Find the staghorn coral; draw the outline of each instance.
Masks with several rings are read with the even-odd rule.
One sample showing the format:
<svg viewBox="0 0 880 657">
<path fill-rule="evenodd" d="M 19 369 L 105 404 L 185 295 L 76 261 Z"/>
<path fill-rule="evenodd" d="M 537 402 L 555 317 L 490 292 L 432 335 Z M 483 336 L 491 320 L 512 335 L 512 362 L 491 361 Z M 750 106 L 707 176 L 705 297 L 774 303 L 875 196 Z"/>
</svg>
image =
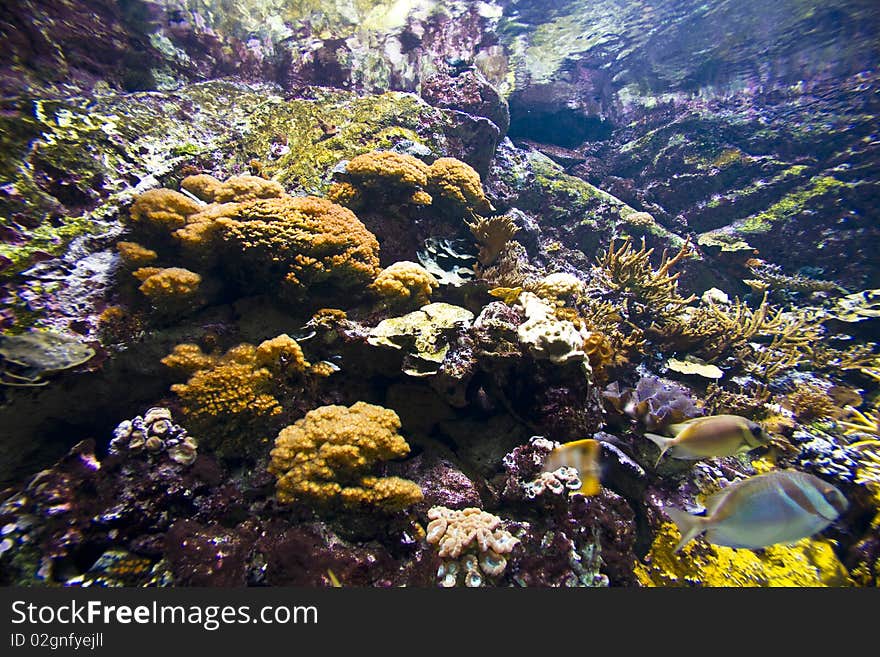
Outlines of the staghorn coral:
<svg viewBox="0 0 880 657">
<path fill-rule="evenodd" d="M 813 382 L 804 382 L 796 385 L 795 390 L 788 394 L 786 398 L 786 406 L 791 409 L 796 419 L 800 422 L 807 422 L 817 419 L 832 417 L 838 414 L 838 410 L 833 400 L 829 395 L 825 387 Z"/>
<path fill-rule="evenodd" d="M 421 265 L 408 261 L 401 261 L 392 264 L 381 271 L 369 288 L 389 305 L 402 305 L 421 306 L 427 304 L 433 291 L 440 285 L 437 279 Z"/>
<path fill-rule="evenodd" d="M 170 189 L 160 188 L 144 192 L 137 197 L 130 210 L 130 220 L 135 225 L 165 232 L 183 227 L 187 221 L 187 217 L 198 212 L 202 207 L 198 202 L 185 195 Z"/>
<path fill-rule="evenodd" d="M 175 267 L 169 268 L 161 268 L 145 267 L 137 270 L 132 274 L 143 283 L 139 287 L 139 291 L 149 298 L 155 307 L 161 310 L 169 310 L 178 309 L 184 304 L 192 299 L 198 292 L 202 279 L 200 275 L 187 269 Z"/>
<path fill-rule="evenodd" d="M 648 314 L 663 316 L 693 301 L 695 297 L 682 298 L 677 289 L 680 273 L 670 274 L 670 269 L 692 253 L 690 242 L 686 241 L 675 256 L 669 258 L 668 253 L 664 250 L 658 269 L 653 269 L 649 261 L 654 249 L 647 249 L 643 237 L 640 249 L 634 251 L 631 237 L 626 237 L 618 249 L 613 241 L 604 254 L 597 257 L 594 272 L 612 289 L 632 294 L 634 298 Z"/>
<path fill-rule="evenodd" d="M 503 573 L 507 565 L 506 555 L 520 542 L 504 529 L 499 528 L 501 521 L 499 517 L 474 507 L 457 510 L 436 506 L 428 510 L 429 523 L 426 532 L 426 542 L 438 546 L 438 555 L 445 560 L 438 571 L 439 585 L 445 587 L 452 587 L 459 583 L 459 575 L 463 573 L 463 584 L 468 587 L 481 587 L 488 578 L 497 578 Z"/>
<path fill-rule="evenodd" d="M 181 188 L 191 193 L 203 201 L 213 203 L 241 202 L 260 199 L 277 198 L 285 194 L 284 189 L 279 183 L 256 176 L 247 175 L 239 176 L 234 176 L 222 182 L 212 176 L 204 174 L 185 177 L 181 182 Z"/>
<path fill-rule="evenodd" d="M 483 191 L 479 174 L 469 165 L 457 159 L 448 157 L 441 157 L 434 161 L 428 169 L 427 190 L 436 200 L 443 200 L 448 202 L 464 212 L 475 215 L 484 215 L 495 210 L 486 198 Z"/>
<path fill-rule="evenodd" d="M 793 276 L 784 274 L 779 266 L 753 257 L 745 263 L 754 278 L 747 282 L 750 286 L 765 290 L 772 289 L 803 293 L 821 291 L 827 292 L 841 289 L 839 285 L 832 281 L 814 279 L 798 274 Z"/>
<path fill-rule="evenodd" d="M 493 264 L 504 249 L 507 244 L 519 230 L 509 215 L 495 215 L 488 217 L 477 217 L 474 221 L 467 224 L 479 245 L 478 261 L 481 265 L 486 266 Z"/>
<path fill-rule="evenodd" d="M 832 587 L 853 585 L 846 570 L 836 557 L 832 544 L 824 539 L 804 539 L 791 546 L 774 545 L 757 552 L 750 550 L 695 543 L 685 546 L 680 554 L 672 554 L 680 536 L 673 523 L 662 523 L 655 536 L 651 549 L 644 562 L 636 565 L 636 575 L 642 586 L 699 587 Z"/>
<path fill-rule="evenodd" d="M 278 502 L 285 504 L 300 502 L 321 506 L 341 505 L 348 508 L 367 507 L 392 512 L 404 509 L 422 499 L 422 491 L 416 483 L 396 477 L 378 477 L 371 474 L 378 462 L 401 457 L 409 453 L 409 445 L 397 432 L 401 425 L 398 415 L 392 410 L 363 402 L 358 402 L 350 407 L 331 405 L 309 411 L 304 418 L 281 430 L 276 438 L 268 471 L 277 478 L 276 487 Z"/>
</svg>

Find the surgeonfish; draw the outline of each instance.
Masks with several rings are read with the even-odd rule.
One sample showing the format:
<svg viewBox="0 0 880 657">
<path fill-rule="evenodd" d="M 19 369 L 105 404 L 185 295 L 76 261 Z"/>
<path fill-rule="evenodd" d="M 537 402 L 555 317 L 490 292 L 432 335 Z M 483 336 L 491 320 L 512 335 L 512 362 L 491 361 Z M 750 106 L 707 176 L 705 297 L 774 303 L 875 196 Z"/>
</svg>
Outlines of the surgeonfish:
<svg viewBox="0 0 880 657">
<path fill-rule="evenodd" d="M 577 470 L 582 486 L 578 492 L 585 496 L 593 496 L 598 494 L 600 490 L 600 470 L 599 459 L 601 451 L 600 442 L 594 439 L 584 439 L 566 443 L 556 448 L 546 457 L 542 472 L 552 472 L 561 467 L 571 467 Z"/>
<path fill-rule="evenodd" d="M 661 449 L 655 468 L 667 452 L 674 458 L 695 460 L 705 458 L 729 456 L 767 444 L 770 438 L 757 423 L 737 415 L 716 415 L 695 418 L 679 424 L 673 424 L 668 428 L 674 433 L 674 437 L 668 437 L 646 432 L 645 437 L 654 442 Z"/>
<path fill-rule="evenodd" d="M 821 531 L 847 509 L 848 501 L 837 488 L 813 475 L 795 470 L 781 470 L 751 477 L 730 485 L 707 499 L 705 516 L 696 516 L 676 508 L 663 509 L 681 530 L 682 538 L 674 550 L 675 554 L 687 543 L 704 532 L 709 543 L 735 548 L 757 549 L 778 543 L 792 543 Z"/>
</svg>

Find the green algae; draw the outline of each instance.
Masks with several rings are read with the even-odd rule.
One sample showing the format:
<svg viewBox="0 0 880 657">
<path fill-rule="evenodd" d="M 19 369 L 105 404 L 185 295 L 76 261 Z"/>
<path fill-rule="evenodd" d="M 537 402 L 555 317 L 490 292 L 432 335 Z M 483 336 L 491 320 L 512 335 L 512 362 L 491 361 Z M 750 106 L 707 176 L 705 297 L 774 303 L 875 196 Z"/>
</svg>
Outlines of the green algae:
<svg viewBox="0 0 880 657">
<path fill-rule="evenodd" d="M 826 196 L 838 193 L 848 185 L 831 176 L 824 175 L 814 177 L 806 184 L 789 193 L 761 213 L 748 217 L 737 225 L 737 232 L 747 234 L 768 232 L 779 222 L 794 220 L 809 209 L 810 204 Z"/>
</svg>

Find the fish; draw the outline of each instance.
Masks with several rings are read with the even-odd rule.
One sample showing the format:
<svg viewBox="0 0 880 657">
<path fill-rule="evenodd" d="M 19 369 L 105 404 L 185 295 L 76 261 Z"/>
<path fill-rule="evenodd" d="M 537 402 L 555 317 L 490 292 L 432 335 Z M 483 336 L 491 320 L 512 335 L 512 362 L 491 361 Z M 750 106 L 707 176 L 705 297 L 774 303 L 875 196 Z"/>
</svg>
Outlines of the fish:
<svg viewBox="0 0 880 657">
<path fill-rule="evenodd" d="M 790 544 L 823 530 L 845 512 L 849 504 L 846 498 L 836 487 L 813 475 L 795 470 L 781 470 L 751 477 L 730 485 L 707 499 L 705 516 L 697 516 L 676 508 L 663 509 L 678 527 L 682 537 L 673 553 L 678 552 L 691 540 L 704 533 L 710 543 L 727 547 L 756 549 L 779 543 Z"/>
<path fill-rule="evenodd" d="M 737 415 L 716 415 L 695 418 L 682 423 L 670 425 L 669 429 L 674 433 L 674 437 L 668 437 L 646 432 L 645 437 L 654 442 L 661 450 L 655 465 L 655 468 L 667 452 L 674 458 L 693 460 L 707 458 L 729 456 L 768 444 L 771 439 L 759 424 Z"/>
<path fill-rule="evenodd" d="M 593 496 L 598 494 L 600 490 L 600 466 L 599 457 L 602 449 L 599 441 L 592 439 L 583 439 L 577 441 L 569 442 L 561 445 L 550 452 L 545 461 L 542 472 L 552 472 L 562 467 L 571 467 L 577 470 L 582 486 L 578 492 L 585 496 Z"/>
</svg>

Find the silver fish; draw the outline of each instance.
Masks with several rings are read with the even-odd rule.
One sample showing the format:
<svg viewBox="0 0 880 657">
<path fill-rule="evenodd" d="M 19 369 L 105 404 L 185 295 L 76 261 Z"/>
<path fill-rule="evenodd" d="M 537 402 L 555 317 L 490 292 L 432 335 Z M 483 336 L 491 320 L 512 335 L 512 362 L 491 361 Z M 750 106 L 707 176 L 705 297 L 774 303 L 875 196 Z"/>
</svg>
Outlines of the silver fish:
<svg viewBox="0 0 880 657">
<path fill-rule="evenodd" d="M 728 547 L 757 549 L 778 543 L 792 543 L 821 531 L 847 509 L 848 501 L 837 488 L 813 475 L 793 470 L 783 470 L 755 476 L 731 485 L 710 497 L 706 503 L 706 516 L 696 516 L 675 508 L 664 509 L 678 527 L 683 537 L 673 552 L 678 552 L 685 544 L 705 532 L 707 540 L 711 543 Z"/>
<path fill-rule="evenodd" d="M 675 437 L 667 437 L 649 433 L 644 434 L 661 449 L 657 465 L 667 452 L 674 458 L 692 460 L 706 458 L 729 456 L 767 444 L 770 438 L 757 423 L 737 415 L 716 415 L 695 418 L 683 423 L 671 425 L 669 428 Z"/>
</svg>

